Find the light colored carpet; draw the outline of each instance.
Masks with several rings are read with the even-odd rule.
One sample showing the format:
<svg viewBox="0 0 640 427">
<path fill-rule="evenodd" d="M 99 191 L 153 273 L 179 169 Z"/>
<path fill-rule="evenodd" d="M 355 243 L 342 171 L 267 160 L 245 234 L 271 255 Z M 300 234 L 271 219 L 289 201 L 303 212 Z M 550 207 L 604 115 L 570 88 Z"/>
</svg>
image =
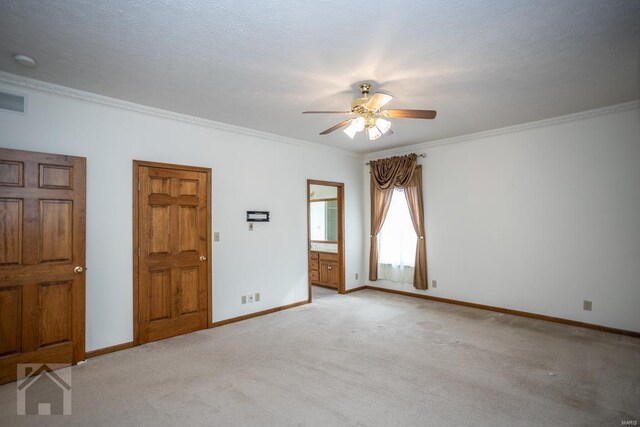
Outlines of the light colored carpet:
<svg viewBox="0 0 640 427">
<path fill-rule="evenodd" d="M 316 300 L 322 298 L 339 295 L 337 291 L 337 290 L 330 289 L 323 287 L 314 285 L 313 287 L 312 285 L 312 300 Z"/>
<path fill-rule="evenodd" d="M 638 339 L 368 290 L 319 299 L 312 304 L 217 328 L 162 341 L 92 359 L 73 369 L 73 415 L 64 417 L 15 417 L 15 384 L 0 385 L 0 425 L 117 425 L 121 426 L 160 425 L 297 425 L 438 426 L 603 425 L 620 426 L 622 420 L 640 420 L 640 343 Z"/>
</svg>

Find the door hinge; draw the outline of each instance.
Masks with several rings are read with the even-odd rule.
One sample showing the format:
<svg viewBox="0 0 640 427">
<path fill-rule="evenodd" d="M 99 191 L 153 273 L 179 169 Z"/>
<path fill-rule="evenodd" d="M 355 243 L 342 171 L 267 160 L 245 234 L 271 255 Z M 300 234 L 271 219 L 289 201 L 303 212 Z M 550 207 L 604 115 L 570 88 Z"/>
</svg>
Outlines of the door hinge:
<svg viewBox="0 0 640 427">
<path fill-rule="evenodd" d="M 140 258 L 141 254 L 141 250 L 139 246 L 138 251 L 138 255 Z"/>
<path fill-rule="evenodd" d="M 141 186 L 140 188 L 140 183 L 138 180 L 137 187 L 137 191 L 141 191 L 140 190 Z"/>
</svg>

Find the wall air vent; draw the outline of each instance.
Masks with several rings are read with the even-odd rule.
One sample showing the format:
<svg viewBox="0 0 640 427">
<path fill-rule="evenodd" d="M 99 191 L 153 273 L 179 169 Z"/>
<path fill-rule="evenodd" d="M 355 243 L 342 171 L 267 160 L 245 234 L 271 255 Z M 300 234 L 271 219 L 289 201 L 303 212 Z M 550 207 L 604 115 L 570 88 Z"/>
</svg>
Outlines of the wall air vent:
<svg viewBox="0 0 640 427">
<path fill-rule="evenodd" d="M 22 114 L 26 113 L 26 97 L 23 95 L 15 94 L 0 90 L 0 111 L 8 111 Z"/>
</svg>

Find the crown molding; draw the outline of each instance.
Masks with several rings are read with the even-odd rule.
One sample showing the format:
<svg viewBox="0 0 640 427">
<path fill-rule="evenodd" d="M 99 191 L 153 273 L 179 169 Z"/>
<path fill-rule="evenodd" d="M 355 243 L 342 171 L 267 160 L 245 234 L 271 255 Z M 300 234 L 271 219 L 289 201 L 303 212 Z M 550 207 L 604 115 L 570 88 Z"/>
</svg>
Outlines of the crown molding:
<svg viewBox="0 0 640 427">
<path fill-rule="evenodd" d="M 170 111 L 147 106 L 55 84 L 0 71 L 0 83 L 21 87 L 45 93 L 52 94 L 119 109 L 161 118 L 243 135 L 320 151 L 328 152 L 354 158 L 363 159 L 364 155 L 359 153 L 288 137 L 216 121 Z"/>
<path fill-rule="evenodd" d="M 585 111 L 522 124 L 485 131 L 468 134 L 454 137 L 420 143 L 367 153 L 364 156 L 366 160 L 397 155 L 401 155 L 440 146 L 491 137 L 515 133 L 533 129 L 547 127 L 596 117 L 621 112 L 640 108 L 640 100 L 627 102 Z"/>
<path fill-rule="evenodd" d="M 347 150 L 234 125 L 147 106 L 67 87 L 6 72 L 0 71 L 0 83 L 16 86 L 114 108 L 166 119 L 248 136 L 320 151 L 328 152 L 354 158 L 368 160 L 386 156 L 399 155 L 445 145 L 514 133 L 571 122 L 634 109 L 640 108 L 640 101 L 638 100 L 527 123 L 448 138 L 425 142 L 362 154 Z"/>
</svg>

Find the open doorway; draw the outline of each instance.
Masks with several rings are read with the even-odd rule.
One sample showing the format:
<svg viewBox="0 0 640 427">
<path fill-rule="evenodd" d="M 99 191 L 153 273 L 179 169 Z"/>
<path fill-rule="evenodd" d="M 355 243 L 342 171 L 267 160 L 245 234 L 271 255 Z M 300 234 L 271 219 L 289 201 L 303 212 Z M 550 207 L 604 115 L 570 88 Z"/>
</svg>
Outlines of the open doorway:
<svg viewBox="0 0 640 427">
<path fill-rule="evenodd" d="M 339 293 L 345 293 L 344 242 L 344 211 L 343 206 L 344 184 L 340 183 L 314 180 L 307 180 L 308 229 L 309 303 L 314 299 L 326 297 Z"/>
</svg>

